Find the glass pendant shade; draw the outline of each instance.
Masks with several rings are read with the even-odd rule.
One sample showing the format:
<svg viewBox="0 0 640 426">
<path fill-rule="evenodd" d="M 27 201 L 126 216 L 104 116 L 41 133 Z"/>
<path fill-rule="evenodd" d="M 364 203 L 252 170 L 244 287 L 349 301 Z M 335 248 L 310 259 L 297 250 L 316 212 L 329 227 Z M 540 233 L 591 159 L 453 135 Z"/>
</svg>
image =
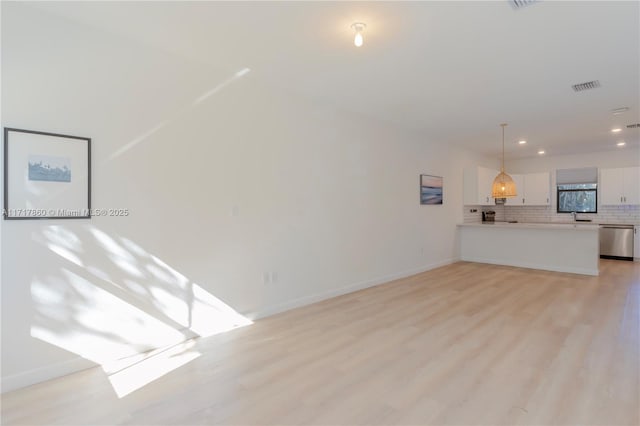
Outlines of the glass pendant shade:
<svg viewBox="0 0 640 426">
<path fill-rule="evenodd" d="M 504 131 L 507 124 L 502 122 L 501 126 L 502 128 L 502 164 L 501 171 L 496 177 L 493 182 L 492 189 L 492 198 L 509 198 L 516 197 L 517 193 L 516 184 L 510 176 L 504 172 Z"/>
<path fill-rule="evenodd" d="M 511 177 L 507 174 L 501 171 L 494 180 L 492 187 L 492 198 L 509 198 L 517 196 L 517 192 L 515 183 Z"/>
</svg>

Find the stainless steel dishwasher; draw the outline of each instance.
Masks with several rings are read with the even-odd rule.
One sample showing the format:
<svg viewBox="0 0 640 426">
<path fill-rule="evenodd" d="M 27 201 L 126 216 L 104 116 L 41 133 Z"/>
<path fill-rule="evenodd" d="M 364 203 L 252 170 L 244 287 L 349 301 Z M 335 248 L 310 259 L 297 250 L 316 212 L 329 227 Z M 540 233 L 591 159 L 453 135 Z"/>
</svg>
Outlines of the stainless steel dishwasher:
<svg viewBox="0 0 640 426">
<path fill-rule="evenodd" d="M 634 254 L 634 229 L 633 225 L 601 225 L 599 230 L 600 248 L 600 257 L 625 260 L 633 260 Z"/>
</svg>

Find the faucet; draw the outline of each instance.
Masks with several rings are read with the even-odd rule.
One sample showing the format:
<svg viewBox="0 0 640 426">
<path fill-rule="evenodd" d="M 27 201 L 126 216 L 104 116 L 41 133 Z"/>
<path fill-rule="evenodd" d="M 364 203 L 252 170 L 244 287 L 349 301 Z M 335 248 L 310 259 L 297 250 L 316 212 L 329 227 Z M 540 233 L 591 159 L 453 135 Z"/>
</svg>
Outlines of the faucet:
<svg viewBox="0 0 640 426">
<path fill-rule="evenodd" d="M 575 211 L 572 212 L 573 219 L 574 223 L 577 219 L 577 212 Z"/>
</svg>

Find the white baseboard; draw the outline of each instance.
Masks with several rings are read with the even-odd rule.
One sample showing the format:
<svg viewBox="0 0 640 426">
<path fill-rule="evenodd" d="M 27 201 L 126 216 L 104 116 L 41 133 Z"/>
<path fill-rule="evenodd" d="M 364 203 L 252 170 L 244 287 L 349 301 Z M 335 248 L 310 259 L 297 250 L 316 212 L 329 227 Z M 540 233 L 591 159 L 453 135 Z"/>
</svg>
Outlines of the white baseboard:
<svg viewBox="0 0 640 426">
<path fill-rule="evenodd" d="M 48 365 L 43 367 L 4 377 L 2 377 L 0 387 L 2 393 L 18 389 L 49 380 L 60 377 L 80 371 L 96 366 L 96 364 L 84 358 L 79 357 L 68 360 Z"/>
<path fill-rule="evenodd" d="M 517 262 L 475 257 L 468 257 L 464 256 L 461 260 L 465 261 L 498 265 L 518 267 L 530 269 L 544 270 L 556 272 L 572 273 L 576 274 L 598 276 L 599 274 L 599 269 L 569 267 L 565 266 L 540 264 L 533 264 L 525 262 Z"/>
<path fill-rule="evenodd" d="M 413 275 L 456 262 L 461 259 L 452 258 L 378 278 L 352 284 L 266 307 L 253 312 L 242 314 L 248 318 L 253 319 L 262 318 L 282 312 L 314 303 L 331 298 Z M 79 357 L 2 378 L 0 382 L 0 388 L 3 393 L 67 375 L 96 366 L 97 364 Z"/>
<path fill-rule="evenodd" d="M 436 262 L 385 276 L 340 287 L 292 300 L 270 306 L 251 312 L 243 313 L 244 316 L 253 320 L 263 318 L 293 309 L 353 292 L 417 274 L 439 267 L 448 265 L 456 262 L 460 260 L 459 258 L 451 258 L 442 261 Z"/>
</svg>

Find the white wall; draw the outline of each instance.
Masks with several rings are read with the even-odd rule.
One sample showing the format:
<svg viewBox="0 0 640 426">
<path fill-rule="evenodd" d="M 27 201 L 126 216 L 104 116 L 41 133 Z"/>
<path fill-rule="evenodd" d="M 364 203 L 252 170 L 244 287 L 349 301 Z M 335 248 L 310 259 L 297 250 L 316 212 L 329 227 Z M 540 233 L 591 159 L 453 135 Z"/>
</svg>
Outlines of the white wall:
<svg viewBox="0 0 640 426">
<path fill-rule="evenodd" d="M 594 152 L 570 155 L 546 156 L 541 156 L 532 158 L 516 159 L 510 160 L 508 170 L 511 173 L 521 173 L 550 172 L 555 176 L 555 169 L 590 167 L 606 168 L 627 167 L 636 166 L 640 165 L 640 149 L 636 147 L 624 147 L 608 151 Z"/>
<path fill-rule="evenodd" d="M 89 28 L 36 12 L 22 5 L 4 3 L 2 21 L 2 126 L 78 135 L 93 138 L 93 207 L 130 209 L 129 217 L 95 217 L 90 220 L 5 221 L 2 232 L 2 390 L 23 386 L 121 356 L 125 356 L 196 335 L 208 335 L 241 322 L 234 312 L 254 318 L 451 262 L 458 257 L 455 223 L 462 221 L 462 168 L 482 161 L 470 154 L 425 140 L 395 128 L 265 87 L 260 81 L 260 69 L 238 76 L 244 64 L 211 69 Z M 420 172 L 444 176 L 444 206 L 419 206 L 418 179 Z M 273 282 L 264 285 L 265 271 Z"/>
</svg>

